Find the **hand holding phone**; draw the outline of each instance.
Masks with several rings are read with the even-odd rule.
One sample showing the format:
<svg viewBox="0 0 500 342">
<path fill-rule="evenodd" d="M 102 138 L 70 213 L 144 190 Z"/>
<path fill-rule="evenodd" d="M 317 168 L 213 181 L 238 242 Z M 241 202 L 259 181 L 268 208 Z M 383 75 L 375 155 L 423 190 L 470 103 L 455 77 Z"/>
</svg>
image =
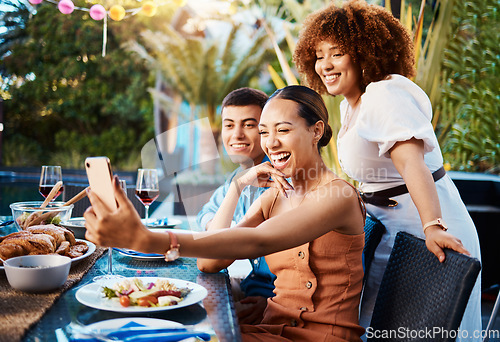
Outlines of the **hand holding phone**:
<svg viewBox="0 0 500 342">
<path fill-rule="evenodd" d="M 113 178 L 110 161 L 107 157 L 88 157 L 85 161 L 85 166 L 90 187 L 92 192 L 94 192 L 105 204 L 110 210 L 116 210 L 117 206 L 114 194 L 114 189 L 112 180 Z"/>
</svg>

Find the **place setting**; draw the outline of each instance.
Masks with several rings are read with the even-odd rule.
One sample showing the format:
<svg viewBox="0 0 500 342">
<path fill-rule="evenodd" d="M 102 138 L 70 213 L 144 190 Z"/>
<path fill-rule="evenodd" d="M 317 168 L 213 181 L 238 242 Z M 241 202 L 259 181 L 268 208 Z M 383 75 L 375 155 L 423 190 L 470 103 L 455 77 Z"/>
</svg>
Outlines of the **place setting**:
<svg viewBox="0 0 500 342">
<path fill-rule="evenodd" d="M 71 341 L 185 341 L 210 340 L 213 331 L 202 326 L 185 325 L 171 320 L 140 316 L 144 315 L 153 315 L 187 307 L 199 303 L 207 296 L 208 292 L 206 288 L 198 284 L 185 280 L 162 277 L 129 277 L 113 278 L 109 277 L 96 280 L 77 289 L 74 295 L 76 300 L 84 306 L 99 311 L 100 320 L 87 324 L 73 321 L 65 329 L 65 334 L 69 335 Z M 108 318 L 113 316 L 100 314 L 100 312 L 108 312 L 117 315 L 127 315 L 126 317 Z M 103 316 L 109 319 L 102 320 Z"/>
</svg>

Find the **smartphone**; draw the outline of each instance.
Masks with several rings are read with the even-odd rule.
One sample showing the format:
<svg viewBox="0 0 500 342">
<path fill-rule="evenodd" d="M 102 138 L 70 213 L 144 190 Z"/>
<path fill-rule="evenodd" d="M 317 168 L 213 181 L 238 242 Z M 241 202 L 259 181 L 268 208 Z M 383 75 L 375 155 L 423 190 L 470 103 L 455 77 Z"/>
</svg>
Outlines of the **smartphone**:
<svg viewBox="0 0 500 342">
<path fill-rule="evenodd" d="M 110 161 L 108 157 L 88 157 L 85 161 L 85 166 L 91 191 L 98 195 L 101 200 L 112 210 L 116 210 L 117 206 L 114 194 L 114 189 L 112 181 L 113 174 L 112 173 Z"/>
</svg>

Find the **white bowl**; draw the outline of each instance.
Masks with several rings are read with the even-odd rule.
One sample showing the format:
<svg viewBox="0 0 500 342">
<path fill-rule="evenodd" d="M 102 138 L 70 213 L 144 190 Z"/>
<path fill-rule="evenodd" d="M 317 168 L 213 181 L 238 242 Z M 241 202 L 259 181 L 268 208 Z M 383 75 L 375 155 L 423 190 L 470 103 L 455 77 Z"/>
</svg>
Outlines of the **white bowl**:
<svg viewBox="0 0 500 342">
<path fill-rule="evenodd" d="M 9 284 L 14 288 L 22 291 L 31 292 L 41 292 L 53 290 L 62 286 L 65 282 L 68 276 L 71 265 L 71 258 L 65 256 L 55 255 L 29 255 L 25 256 L 15 257 L 9 259 L 4 262 L 4 267 Z"/>
<path fill-rule="evenodd" d="M 24 221 L 26 217 L 35 212 L 42 214 L 50 212 L 51 219 L 55 219 L 57 224 L 62 221 L 66 221 L 70 219 L 74 205 L 72 203 L 68 206 L 63 206 L 64 202 L 50 202 L 44 209 L 40 209 L 40 205 L 44 202 L 42 201 L 29 201 L 25 202 L 17 202 L 10 204 L 10 206 L 15 223 L 18 229 L 22 229 L 20 222 Z M 46 224 L 51 222 L 44 222 L 38 224 Z"/>
<path fill-rule="evenodd" d="M 81 239 L 85 239 L 86 228 L 85 225 L 85 219 L 82 217 L 76 217 L 70 219 L 66 221 L 61 221 L 60 225 L 68 229 L 74 233 L 75 238 Z"/>
</svg>

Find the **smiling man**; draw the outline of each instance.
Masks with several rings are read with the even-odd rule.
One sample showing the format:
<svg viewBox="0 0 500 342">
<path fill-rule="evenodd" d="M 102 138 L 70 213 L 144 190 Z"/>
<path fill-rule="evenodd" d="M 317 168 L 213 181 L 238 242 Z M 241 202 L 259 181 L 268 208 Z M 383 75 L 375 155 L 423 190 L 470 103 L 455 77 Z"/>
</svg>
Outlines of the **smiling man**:
<svg viewBox="0 0 500 342">
<path fill-rule="evenodd" d="M 268 98 L 264 92 L 250 88 L 240 88 L 229 93 L 223 100 L 221 113 L 222 119 L 222 125 L 221 138 L 225 149 L 232 161 L 240 165 L 228 178 L 225 183 L 215 191 L 210 200 L 202 209 L 197 216 L 198 224 L 206 230 L 210 230 L 210 224 L 228 191 L 230 184 L 237 173 L 253 166 L 269 160 L 262 149 L 260 143 L 260 138 L 258 126 L 262 110 Z M 256 259 L 251 259 L 252 271 L 240 284 L 241 289 L 245 297 L 236 304 L 240 323 L 253 324 L 260 323 L 268 297 L 274 296 L 273 290 L 275 277 L 269 270 L 264 257 Z M 243 217 L 252 204 L 267 188 L 247 187 L 242 191 L 233 216 L 233 224 L 238 223 Z M 217 272 L 231 265 L 234 260 L 218 260 L 198 259 L 198 268 L 205 272 Z"/>
</svg>

